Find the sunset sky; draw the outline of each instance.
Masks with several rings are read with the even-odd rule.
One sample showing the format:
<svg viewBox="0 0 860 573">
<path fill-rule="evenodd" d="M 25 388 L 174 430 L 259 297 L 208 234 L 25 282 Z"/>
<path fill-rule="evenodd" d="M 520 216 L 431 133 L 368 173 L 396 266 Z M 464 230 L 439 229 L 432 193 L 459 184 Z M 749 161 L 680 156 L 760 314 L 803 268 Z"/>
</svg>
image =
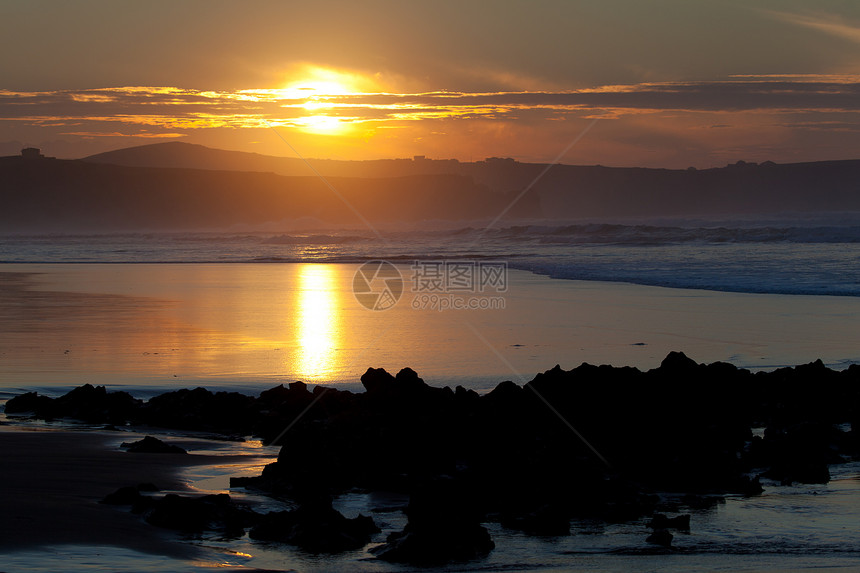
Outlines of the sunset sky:
<svg viewBox="0 0 860 573">
<path fill-rule="evenodd" d="M 499 156 L 537 162 L 552 162 L 597 118 L 601 118 L 560 160 L 565 163 L 683 168 L 720 166 L 736 160 L 781 162 L 860 158 L 860 2 L 831 0 L 719 1 L 684 0 L 348 2 L 294 2 L 150 1 L 146 2 L 1 0 L 0 11 L 0 155 L 17 154 L 23 144 L 40 146 L 46 154 L 70 159 L 121 147 L 173 140 L 275 155 L 317 158 L 362 159 L 423 155 L 467 161 Z"/>
</svg>

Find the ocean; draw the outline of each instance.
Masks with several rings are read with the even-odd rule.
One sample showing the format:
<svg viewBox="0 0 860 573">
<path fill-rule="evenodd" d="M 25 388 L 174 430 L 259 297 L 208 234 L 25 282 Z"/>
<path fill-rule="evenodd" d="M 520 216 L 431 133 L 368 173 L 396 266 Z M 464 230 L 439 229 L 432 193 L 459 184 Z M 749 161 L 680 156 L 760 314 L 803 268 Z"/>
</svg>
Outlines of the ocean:
<svg viewBox="0 0 860 573">
<path fill-rule="evenodd" d="M 308 228 L 298 232 L 205 232 L 68 235 L 0 235 L 0 263 L 358 263 L 378 259 L 408 264 L 415 260 L 490 259 L 505 261 L 510 268 L 529 271 L 561 279 L 621 282 L 644 285 L 737 292 L 860 296 L 860 223 L 845 214 L 834 221 L 822 219 L 754 222 L 747 221 L 674 224 L 615 224 L 523 225 L 486 228 L 419 225 L 417 229 L 391 230 L 381 233 L 366 229 L 337 230 Z"/>
<path fill-rule="evenodd" d="M 535 225 L 394 229 L 378 234 L 372 229 L 305 228 L 288 232 L 257 231 L 0 236 L 0 272 L 29 272 L 27 285 L 15 283 L 18 294 L 32 291 L 62 293 L 16 301 L 4 314 L 3 387 L 69 387 L 88 381 L 137 387 L 171 387 L 176 384 L 234 385 L 256 389 L 286 381 L 355 384 L 366 367 L 413 368 L 435 385 L 460 385 L 486 392 L 504 378 L 522 382 L 557 364 L 570 369 L 584 362 L 653 368 L 671 350 L 681 350 L 700 362 L 725 361 L 750 369 L 771 369 L 819 359 L 838 369 L 860 361 L 855 324 L 860 293 L 860 223 L 846 214 L 826 219 L 609 224 Z M 376 260 L 390 262 L 401 279 L 400 299 L 388 310 L 370 312 L 355 297 L 355 275 L 361 266 Z M 481 273 L 496 272 L 505 284 L 480 284 Z M 448 308 L 453 304 L 474 305 L 464 309 Z M 435 271 L 438 285 L 427 282 Z"/>
<path fill-rule="evenodd" d="M 685 222 L 629 224 L 502 225 L 485 230 L 479 226 L 388 230 L 304 228 L 204 232 L 1 236 L 0 245 L 0 398 L 35 389 L 52 396 L 89 381 L 145 397 L 170 389 L 198 386 L 252 393 L 295 379 L 360 391 L 359 378 L 368 367 L 383 367 L 393 373 L 409 365 L 431 385 L 461 385 L 484 393 L 505 379 L 523 383 L 557 364 L 568 370 L 583 362 L 655 368 L 670 350 L 680 350 L 699 362 L 726 361 L 755 371 L 821 360 L 838 369 L 860 362 L 860 224 L 843 216 L 829 220 Z M 498 548 L 487 559 L 443 570 L 498 571 L 666 571 L 850 569 L 860 566 L 860 547 L 855 534 L 860 496 L 860 465 L 835 467 L 830 485 L 791 487 L 766 482 L 763 496 L 733 499 L 693 515 L 691 533 L 677 536 L 673 551 L 653 551 L 642 543 L 647 531 L 644 521 L 615 525 L 576 523 L 569 538 L 532 538 L 489 524 Z M 211 560 L 184 562 L 115 548 L 62 547 L 4 555 L 4 567 L 13 570 L 197 571 L 214 565 L 311 571 L 407 571 L 402 567 L 378 563 L 364 550 L 333 557 L 306 556 L 287 547 L 206 539 L 191 541 L 211 552 Z M 348 517 L 369 508 L 367 496 L 349 494 L 335 501 Z M 202 491 L 225 491 L 227 486 L 208 475 L 188 475 L 188 482 Z M 402 513 L 381 514 L 384 533 L 402 528 Z"/>
</svg>

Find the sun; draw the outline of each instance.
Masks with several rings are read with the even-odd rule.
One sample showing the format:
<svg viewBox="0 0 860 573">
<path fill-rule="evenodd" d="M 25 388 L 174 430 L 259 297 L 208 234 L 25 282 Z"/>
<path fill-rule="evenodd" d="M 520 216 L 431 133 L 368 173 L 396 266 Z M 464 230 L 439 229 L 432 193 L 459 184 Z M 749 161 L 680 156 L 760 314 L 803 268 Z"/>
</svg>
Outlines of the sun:
<svg viewBox="0 0 860 573">
<path fill-rule="evenodd" d="M 326 135 L 343 134 L 348 128 L 350 124 L 336 117 L 325 115 L 313 115 L 297 119 L 293 121 L 304 132 Z"/>
<path fill-rule="evenodd" d="M 284 99 L 307 100 L 315 100 L 322 99 L 328 96 L 338 96 L 365 93 L 369 91 L 376 91 L 375 82 L 368 77 L 355 73 L 314 66 L 304 66 L 288 74 L 290 78 L 278 92 Z"/>
<path fill-rule="evenodd" d="M 357 74 L 314 66 L 306 66 L 290 75 L 301 79 L 293 79 L 276 92 L 281 99 L 291 101 L 290 106 L 300 107 L 309 112 L 307 116 L 296 119 L 293 123 L 301 130 L 310 133 L 329 135 L 342 134 L 350 128 L 351 122 L 325 112 L 327 110 L 332 110 L 338 106 L 330 100 L 335 97 L 363 93 L 372 90 L 376 87 L 372 81 L 365 77 Z"/>
<path fill-rule="evenodd" d="M 327 96 L 344 95 L 355 93 L 345 84 L 335 81 L 321 81 L 313 79 L 294 81 L 280 90 L 279 91 L 280 95 L 285 99 L 309 100 Z"/>
</svg>

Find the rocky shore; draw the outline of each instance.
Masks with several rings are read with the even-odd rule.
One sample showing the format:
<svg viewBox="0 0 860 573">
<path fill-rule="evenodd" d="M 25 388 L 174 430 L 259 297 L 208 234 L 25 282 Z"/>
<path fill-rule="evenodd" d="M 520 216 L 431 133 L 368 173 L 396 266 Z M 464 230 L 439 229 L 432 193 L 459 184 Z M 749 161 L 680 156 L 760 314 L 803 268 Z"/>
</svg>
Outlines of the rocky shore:
<svg viewBox="0 0 860 573">
<path fill-rule="evenodd" d="M 409 494 L 408 525 L 372 550 L 379 559 L 422 565 L 472 559 L 491 552 L 494 543 L 483 524 L 491 521 L 533 535 L 568 535 L 573 518 L 615 522 L 649 518 L 653 533 L 646 542 L 671 549 L 673 530 L 689 529 L 689 512 L 719 502 L 721 495 L 758 495 L 763 479 L 784 483 L 827 483 L 830 466 L 860 457 L 860 365 L 836 372 L 820 362 L 756 374 L 725 363 L 698 364 L 681 353 L 672 353 L 654 370 L 584 364 L 568 372 L 556 366 L 523 386 L 504 381 L 485 396 L 463 388 L 431 388 L 408 367 L 395 375 L 371 367 L 361 378 L 366 391 L 357 393 L 297 382 L 267 390 L 258 397 L 199 389 L 168 392 L 144 402 L 124 393 L 86 385 L 54 400 L 31 392 L 8 400 L 6 414 L 50 419 L 71 418 L 98 424 L 133 424 L 209 432 L 231 437 L 254 435 L 281 446 L 279 457 L 256 478 L 234 478 L 231 485 L 257 489 L 295 502 L 294 511 L 262 515 L 232 507 L 228 496 L 194 502 L 147 496 L 144 504 L 132 497 L 130 504 L 153 524 L 173 528 L 169 515 L 192 515 L 195 502 L 203 516 L 194 527 L 220 527 L 256 539 L 290 543 L 310 551 L 333 552 L 366 545 L 375 526 L 369 516 L 348 520 L 331 508 L 331 497 L 349 491 L 391 491 Z"/>
</svg>

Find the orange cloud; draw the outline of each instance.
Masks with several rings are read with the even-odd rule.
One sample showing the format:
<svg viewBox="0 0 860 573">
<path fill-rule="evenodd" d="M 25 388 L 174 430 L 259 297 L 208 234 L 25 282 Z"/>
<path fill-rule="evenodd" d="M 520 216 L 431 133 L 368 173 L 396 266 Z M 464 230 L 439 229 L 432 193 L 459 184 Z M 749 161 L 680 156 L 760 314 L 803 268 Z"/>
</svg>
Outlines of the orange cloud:
<svg viewBox="0 0 860 573">
<path fill-rule="evenodd" d="M 0 124 L 22 129 L 55 129 L 57 134 L 81 137 L 117 137 L 168 138 L 204 134 L 208 141 L 242 141 L 245 147 L 261 139 L 260 133 L 275 128 L 287 130 L 292 141 L 299 141 L 306 156 L 362 158 L 424 154 L 465 159 L 497 155 L 536 161 L 552 159 L 589 118 L 611 119 L 589 134 L 590 147 L 578 151 L 581 162 L 617 164 L 616 156 L 637 164 L 682 166 L 722 161 L 726 158 L 763 159 L 783 156 L 800 157 L 821 154 L 860 156 L 860 147 L 855 140 L 860 110 L 860 75 L 794 75 L 734 76 L 721 81 L 643 83 L 561 91 L 463 92 L 441 91 L 406 93 L 361 90 L 380 85 L 344 73 L 320 74 L 302 82 L 285 83 L 283 87 L 224 91 L 139 86 L 42 92 L 0 91 Z M 802 134 L 817 133 L 815 143 L 804 148 Z M 714 125 L 729 126 L 715 131 Z"/>
<path fill-rule="evenodd" d="M 168 139 L 186 137 L 186 134 L 180 133 L 148 133 L 142 132 L 131 134 L 116 132 L 73 131 L 71 132 L 60 132 L 60 135 L 68 135 L 88 138 L 99 137 L 129 137 L 152 138 L 157 139 L 166 138 Z"/>
</svg>

